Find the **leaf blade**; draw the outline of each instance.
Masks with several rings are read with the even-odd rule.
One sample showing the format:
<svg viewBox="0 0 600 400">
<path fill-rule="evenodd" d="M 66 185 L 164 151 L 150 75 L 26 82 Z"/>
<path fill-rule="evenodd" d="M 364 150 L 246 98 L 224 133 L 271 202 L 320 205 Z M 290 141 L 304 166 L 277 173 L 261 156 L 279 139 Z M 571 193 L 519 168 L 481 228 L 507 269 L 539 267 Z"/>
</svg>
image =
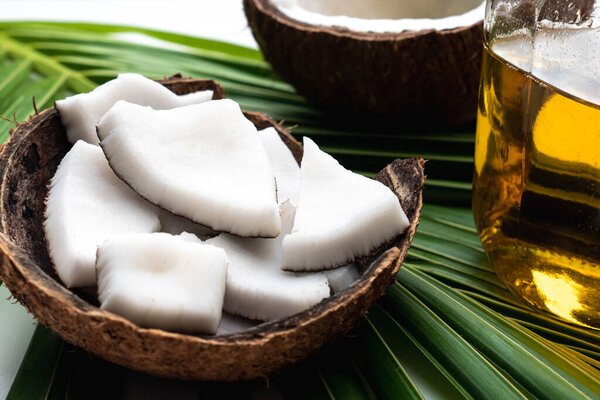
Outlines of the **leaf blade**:
<svg viewBox="0 0 600 400">
<path fill-rule="evenodd" d="M 432 279 L 427 279 L 423 274 L 405 267 L 399 274 L 399 280 L 418 296 L 422 300 L 426 298 L 425 302 L 439 312 L 443 313 L 445 319 L 488 357 L 508 372 L 529 391 L 540 398 L 600 398 L 600 387 L 597 383 L 600 378 L 600 374 L 584 363 L 566 359 L 540 337 L 495 314 L 488 309 L 467 297 Z"/>
<path fill-rule="evenodd" d="M 6 398 L 8 400 L 18 400 L 22 399 L 35 400 L 41 400 L 46 399 L 50 391 L 63 348 L 64 342 L 47 328 L 38 325 L 35 330 L 23 360 Z"/>
</svg>

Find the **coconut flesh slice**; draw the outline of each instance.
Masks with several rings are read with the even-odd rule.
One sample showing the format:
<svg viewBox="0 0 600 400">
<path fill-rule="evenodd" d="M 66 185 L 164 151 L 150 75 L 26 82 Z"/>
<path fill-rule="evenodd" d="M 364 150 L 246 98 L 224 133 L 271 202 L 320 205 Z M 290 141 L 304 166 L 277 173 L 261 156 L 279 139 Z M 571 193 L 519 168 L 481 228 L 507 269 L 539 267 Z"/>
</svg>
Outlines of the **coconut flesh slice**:
<svg viewBox="0 0 600 400">
<path fill-rule="evenodd" d="M 224 231 L 246 237 L 276 237 L 280 231 L 280 221 L 276 195 L 275 181 L 269 161 L 253 124 L 244 117 L 237 103 L 224 99 L 162 111 L 121 101 L 117 102 L 100 121 L 97 128 L 101 146 L 112 169 L 122 179 L 144 198 L 166 210 L 218 231 Z"/>
<path fill-rule="evenodd" d="M 293 223 L 295 209 L 288 201 L 281 205 L 282 235 L 272 239 L 259 239 L 241 238 L 224 233 L 205 242 L 225 249 L 230 262 L 228 271 L 224 310 L 232 314 L 239 315 L 252 319 L 268 321 L 289 316 L 307 309 L 330 295 L 330 288 L 325 274 L 298 274 L 282 271 L 281 244 L 283 236 L 290 231 Z"/>
<path fill-rule="evenodd" d="M 129 232 L 152 232 L 158 230 L 160 226 L 155 207 L 145 201 L 114 175 L 107 162 L 101 148 L 79 140 L 64 157 L 50 183 L 46 203 L 44 229 L 50 257 L 61 280 L 68 287 L 77 287 L 92 286 L 96 284 L 95 262 L 97 245 L 113 236 Z"/>
<path fill-rule="evenodd" d="M 217 332 L 221 317 L 227 271 L 227 256 L 223 250 L 207 244 L 188 241 L 166 233 L 153 233 L 149 234 L 129 234 L 118 236 L 106 241 L 98 247 L 96 267 L 98 276 L 98 297 L 102 308 L 120 315 L 141 326 L 145 327 L 184 332 L 213 334 Z"/>
<path fill-rule="evenodd" d="M 66 129 L 67 137 L 70 143 L 74 143 L 78 140 L 83 140 L 92 144 L 98 144 L 95 126 L 104 114 L 119 100 L 125 100 L 132 103 L 150 106 L 156 109 L 167 109 L 205 102 L 212 99 L 213 94 L 211 90 L 196 92 L 178 96 L 159 83 L 138 74 L 130 73 L 125 73 L 87 93 L 78 94 L 56 101 L 55 105 L 59 113 L 62 122 Z"/>
<path fill-rule="evenodd" d="M 219 335 L 233 334 L 245 331 L 256 326 L 262 322 L 244 318 L 239 316 L 233 315 L 223 312 L 219 326 L 216 334 Z"/>
<path fill-rule="evenodd" d="M 300 187 L 300 167 L 289 149 L 281 139 L 279 135 L 275 129 L 271 127 L 263 130 L 259 131 L 259 137 L 270 161 L 277 184 L 277 189 L 278 201 L 281 204 L 288 200 L 295 206 L 298 202 Z"/>
<path fill-rule="evenodd" d="M 334 158 L 320 150 L 313 141 L 304 137 L 304 153 L 301 165 L 301 186 L 300 199 L 291 233 L 284 238 L 282 245 L 283 269 L 291 271 L 316 271 L 336 268 L 350 263 L 359 258 L 367 256 L 399 235 L 409 226 L 409 222 L 395 194 L 387 187 L 379 182 L 354 173 L 341 166 Z"/>
<path fill-rule="evenodd" d="M 338 293 L 353 284 L 358 278 L 360 274 L 358 269 L 355 265 L 352 264 L 332 270 L 326 271 L 324 273 L 328 280 L 330 286 L 334 293 Z"/>
<path fill-rule="evenodd" d="M 427 30 L 431 29 L 442 30 L 471 25 L 483 19 L 485 11 L 485 1 L 477 0 L 422 0 L 418 1 L 372 0 L 368 1 L 360 0 L 270 0 L 279 10 L 290 18 L 310 24 L 333 27 L 343 27 L 354 31 L 378 33 Z"/>
<path fill-rule="evenodd" d="M 269 159 L 277 185 L 277 196 L 279 204 L 289 200 L 295 205 L 298 201 L 300 182 L 300 168 L 288 147 L 283 142 L 274 128 L 270 127 L 263 130 L 259 131 L 259 137 Z M 209 238 L 217 235 L 218 233 L 205 226 L 193 222 L 186 218 L 175 215 L 163 209 L 159 210 L 159 217 L 161 224 L 161 231 L 173 234 L 178 235 L 184 232 L 191 233 L 200 238 Z"/>
<path fill-rule="evenodd" d="M 289 201 L 295 207 L 298 203 L 300 188 L 300 167 L 289 149 L 281 139 L 279 135 L 275 129 L 271 127 L 260 131 L 259 132 L 262 144 L 266 151 L 272 166 L 277 183 L 278 197 L 279 204 Z M 349 265 L 337 269 L 325 272 L 330 287 L 335 294 L 349 286 L 359 278 L 359 271 L 355 265 Z"/>
</svg>

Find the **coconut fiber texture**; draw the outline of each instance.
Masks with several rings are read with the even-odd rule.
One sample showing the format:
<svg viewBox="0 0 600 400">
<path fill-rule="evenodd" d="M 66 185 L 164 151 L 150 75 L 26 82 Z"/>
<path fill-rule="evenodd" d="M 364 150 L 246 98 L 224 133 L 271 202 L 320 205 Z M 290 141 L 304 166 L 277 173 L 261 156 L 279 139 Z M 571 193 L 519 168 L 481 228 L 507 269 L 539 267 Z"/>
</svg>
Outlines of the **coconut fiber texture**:
<svg viewBox="0 0 600 400">
<path fill-rule="evenodd" d="M 98 308 L 94 299 L 65 288 L 57 278 L 47 252 L 43 230 L 44 201 L 48 183 L 69 147 L 62 124 L 55 108 L 50 108 L 20 124 L 5 146 L 0 158 L 0 275 L 14 296 L 42 323 L 70 342 L 115 363 L 159 376 L 190 380 L 214 380 L 229 381 L 264 376 L 279 368 L 307 357 L 319 348 L 350 329 L 393 281 L 405 256 L 418 224 L 422 202 L 421 192 L 425 178 L 422 159 L 397 160 L 383 170 L 376 178 L 389 186 L 397 195 L 411 223 L 409 229 L 387 248 L 380 250 L 353 286 L 292 317 L 260 325 L 241 333 L 219 336 L 195 336 L 142 328 L 119 316 Z M 213 82 L 184 79 L 177 77 L 160 82 L 178 94 L 213 88 L 216 99 L 223 96 L 222 88 Z M 299 161 L 302 151 L 300 144 L 287 132 L 263 114 L 245 113 L 259 130 L 273 125 Z"/>
<path fill-rule="evenodd" d="M 433 30 L 409 31 L 398 33 L 372 33 L 352 31 L 345 28 L 312 25 L 291 19 L 278 10 L 269 0 L 244 0 L 244 7 L 249 24 L 265 58 L 279 75 L 295 87 L 299 93 L 315 103 L 340 109 L 394 116 L 417 123 L 457 125 L 475 120 L 476 115 L 482 44 L 482 22 L 469 26 L 440 31 Z"/>
</svg>

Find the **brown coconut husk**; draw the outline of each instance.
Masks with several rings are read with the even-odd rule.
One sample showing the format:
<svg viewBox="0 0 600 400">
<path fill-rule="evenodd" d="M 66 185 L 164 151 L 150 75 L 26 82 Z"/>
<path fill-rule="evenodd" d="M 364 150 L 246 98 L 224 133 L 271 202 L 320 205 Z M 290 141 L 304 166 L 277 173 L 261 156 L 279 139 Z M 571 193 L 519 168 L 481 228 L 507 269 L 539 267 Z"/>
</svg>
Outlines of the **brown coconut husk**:
<svg viewBox="0 0 600 400">
<path fill-rule="evenodd" d="M 353 31 L 345 28 L 313 25 L 291 19 L 276 8 L 270 0 L 244 0 L 244 8 L 249 24 L 265 58 L 279 75 L 294 86 L 298 92 L 316 104 L 347 110 L 400 117 L 406 124 L 409 120 L 421 124 L 458 125 L 474 121 L 476 116 L 482 45 L 482 21 L 472 25 L 445 30 L 406 31 L 398 33 L 373 33 Z"/>
<path fill-rule="evenodd" d="M 423 159 L 396 160 L 383 170 L 377 177 L 395 191 L 411 223 L 409 229 L 372 262 L 355 284 L 309 309 L 291 317 L 263 324 L 241 333 L 219 336 L 196 336 L 142 328 L 115 314 L 98 308 L 63 286 L 55 273 L 46 248 L 43 229 L 44 205 L 48 183 L 62 158 L 70 146 L 55 108 L 50 108 L 19 125 L 0 156 L 0 276 L 15 298 L 29 310 L 38 320 L 69 342 L 114 363 L 158 376 L 190 380 L 230 381 L 264 376 L 284 366 L 304 359 L 351 328 L 394 280 L 416 230 L 422 202 L 421 192 L 424 180 Z M 217 99 L 222 93 L 213 81 L 198 81 L 177 77 L 160 82 L 178 93 L 209 88 L 215 89 Z M 248 118 L 259 128 L 274 126 L 297 156 L 301 151 L 301 145 L 285 130 L 263 114 L 247 113 Z"/>
</svg>

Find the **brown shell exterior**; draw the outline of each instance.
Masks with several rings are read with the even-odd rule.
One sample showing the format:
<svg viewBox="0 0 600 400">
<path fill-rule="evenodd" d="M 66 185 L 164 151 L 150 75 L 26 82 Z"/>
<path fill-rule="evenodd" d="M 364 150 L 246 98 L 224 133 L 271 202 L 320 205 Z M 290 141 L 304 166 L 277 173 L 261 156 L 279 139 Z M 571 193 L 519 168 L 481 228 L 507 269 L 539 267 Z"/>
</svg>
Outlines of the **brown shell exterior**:
<svg viewBox="0 0 600 400">
<path fill-rule="evenodd" d="M 215 337 L 195 336 L 142 328 L 112 313 L 99 309 L 64 287 L 56 277 L 46 249 L 42 225 L 47 185 L 62 158 L 70 146 L 55 108 L 50 108 L 21 124 L 6 144 L 0 157 L 0 275 L 11 292 L 39 321 L 60 335 L 65 340 L 117 364 L 163 377 L 191 380 L 209 380 L 230 381 L 264 376 L 279 368 L 307 357 L 319 348 L 350 329 L 393 281 L 404 258 L 417 226 L 422 202 L 421 194 L 424 178 L 423 159 L 397 160 L 379 174 L 377 178 L 394 189 L 409 217 L 411 226 L 396 242 L 373 262 L 353 286 L 305 311 L 288 318 L 260 325 L 242 333 Z M 212 81 L 186 80 L 178 77 L 161 82 L 178 93 L 207 88 L 221 88 Z M 291 135 L 263 114 L 247 113 L 248 118 L 260 128 L 274 126 L 298 156 L 302 147 Z M 222 91 L 215 90 L 215 98 L 222 96 Z"/>
<path fill-rule="evenodd" d="M 343 28 L 312 25 L 291 19 L 278 10 L 269 0 L 244 0 L 244 8 L 249 24 L 265 58 L 279 75 L 294 86 L 298 92 L 317 104 L 346 110 L 398 116 L 405 122 L 410 121 L 420 123 L 457 125 L 475 120 L 476 114 L 482 46 L 482 22 L 469 26 L 446 30 L 407 31 L 399 33 L 370 33 L 353 31 Z"/>
</svg>

